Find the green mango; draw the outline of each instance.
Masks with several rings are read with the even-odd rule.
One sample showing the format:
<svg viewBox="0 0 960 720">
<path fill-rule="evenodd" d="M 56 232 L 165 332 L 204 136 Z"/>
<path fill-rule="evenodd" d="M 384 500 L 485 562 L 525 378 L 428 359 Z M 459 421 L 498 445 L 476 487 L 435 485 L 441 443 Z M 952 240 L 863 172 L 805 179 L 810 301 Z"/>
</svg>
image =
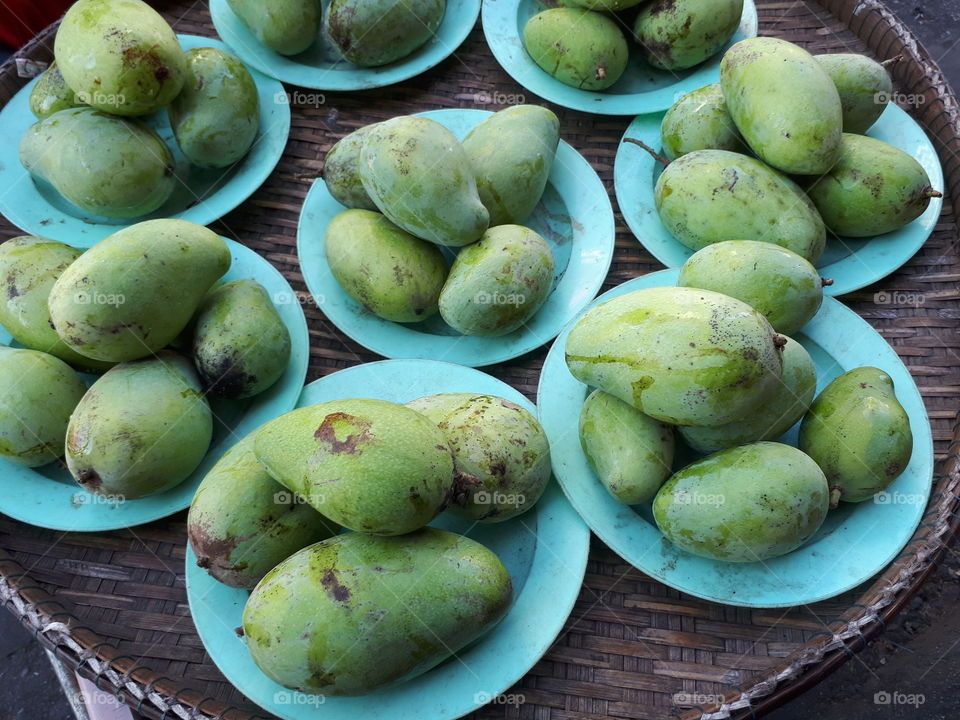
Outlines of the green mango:
<svg viewBox="0 0 960 720">
<path fill-rule="evenodd" d="M 67 85 L 55 61 L 41 74 L 30 94 L 29 103 L 31 112 L 39 119 L 43 119 L 61 110 L 83 106 L 76 98 L 75 93 Z"/>
<path fill-rule="evenodd" d="M 207 47 L 190 49 L 186 54 L 186 80 L 182 91 L 167 108 L 171 127 L 181 151 L 192 164 L 202 168 L 224 168 L 234 164 L 246 155 L 256 138 L 259 127 L 259 105 L 258 92 L 252 76 L 240 60 L 222 50 Z"/>
<path fill-rule="evenodd" d="M 231 256 L 226 243 L 209 229 L 187 221 L 172 219 L 158 219 L 131 225 L 100 241 L 64 270 L 51 289 L 48 301 L 51 321 L 60 338 L 72 349 L 85 356 L 104 361 L 120 362 L 144 357 L 166 346 L 185 328 L 207 291 L 230 268 Z"/>
<path fill-rule="evenodd" d="M 228 5 L 258 40 L 267 48 L 283 55 L 295 55 L 306 50 L 317 40 L 321 25 L 321 0 L 268 0 L 227 0 Z"/>
<path fill-rule="evenodd" d="M 777 332 L 787 334 L 795 333 L 814 317 L 822 304 L 824 285 L 830 282 L 822 279 L 815 268 L 803 258 L 790 250 L 768 242 L 733 240 L 712 244 L 694 253 L 681 268 L 677 285 L 712 290 L 741 300 L 763 314 Z"/>
<path fill-rule="evenodd" d="M 726 52 L 721 62 L 720 81 L 730 114 L 747 143 L 762 161 L 785 173 L 818 175 L 829 171 L 839 158 L 842 127 L 842 108 L 839 94 L 830 76 L 807 51 L 787 41 L 771 37 L 755 37 L 738 42 Z"/>
<path fill-rule="evenodd" d="M 432 38 L 443 18 L 446 4 L 445 0 L 330 0 L 325 27 L 327 35 L 346 60 L 356 65 L 367 67 L 382 66 L 408 56 Z"/>
<path fill-rule="evenodd" d="M 220 582 L 232 587 L 251 589 L 275 566 L 300 549 L 335 535 L 338 527 L 318 513 L 300 497 L 288 491 L 271 477 L 257 460 L 253 450 L 255 433 L 250 433 L 226 452 L 201 481 L 190 507 L 187 522 L 188 537 L 199 566 Z"/>
<path fill-rule="evenodd" d="M 411 409 L 385 401 L 370 399 L 347 399 L 332 401 L 298 409 L 274 419 L 259 430 L 254 447 L 258 459 L 275 479 L 291 491 L 300 495 L 323 515 L 346 528 L 379 535 L 397 535 L 410 532 L 424 526 L 443 510 L 453 487 L 454 473 L 453 459 L 444 435 L 433 422 Z"/>
<path fill-rule="evenodd" d="M 489 215 L 478 194 L 475 180 L 463 147 L 454 135 L 442 125 L 428 118 L 413 116 L 399 116 L 375 125 L 366 135 L 360 155 L 360 173 L 363 187 L 383 214 L 394 223 L 411 234 L 439 245 L 460 247 L 476 241 L 489 226 Z"/>
<path fill-rule="evenodd" d="M 553 112 L 544 107 L 532 105 L 517 105 L 496 112 L 471 130 L 462 143 L 474 172 L 480 198 L 489 213 L 491 226 L 522 223 L 529 217 L 541 199 L 551 171 L 559 142 L 559 120 Z"/>
<path fill-rule="evenodd" d="M 782 365 L 780 346 L 784 343 L 760 313 L 738 300 L 710 291 L 676 287 L 657 287 L 626 293 L 593 307 L 578 320 L 568 335 L 565 348 L 566 361 L 571 374 L 583 383 L 604 390 L 655 419 L 675 425 L 722 425 L 745 417 L 769 398 L 781 381 Z"/>
<path fill-rule="evenodd" d="M 105 218 L 124 219 L 137 218 L 154 212 L 168 200 L 177 184 L 171 152 L 154 131 L 136 122 L 112 116 L 91 108 L 76 108 L 60 111 L 30 126 L 20 141 L 19 156 L 23 167 L 31 174 L 50 184 L 64 198 L 83 211 Z"/>
<path fill-rule="evenodd" d="M 650 501 L 670 474 L 674 456 L 675 440 L 671 427 L 644 414 L 629 404 L 599 389 L 591 393 L 584 402 L 579 419 L 579 434 L 581 446 L 591 468 L 603 486 L 623 504 L 633 505 Z"/>
<path fill-rule="evenodd" d="M 337 282 L 350 297 L 379 317 L 396 322 L 419 322 L 438 313 L 438 301 L 448 273 L 447 263 L 436 245 L 413 236 L 396 226 L 380 213 L 367 210 L 351 209 L 338 214 L 328 224 L 325 236 L 325 253 L 330 270 Z"/>
<path fill-rule="evenodd" d="M 248 398 L 265 391 L 276 383 L 288 368 L 291 352 L 291 341 L 289 332 L 263 286 L 251 279 L 239 279 L 217 287 L 206 296 L 193 319 L 192 356 L 206 392 L 213 395 L 235 398 Z"/>
<path fill-rule="evenodd" d="M 460 251 L 453 264 L 439 298 L 440 314 L 446 323 L 462 334 L 489 337 L 502 336 L 520 328 L 532 318 L 547 299 L 553 284 L 555 265 L 550 246 L 535 231 L 518 225 L 502 225 L 489 229 L 478 242 Z"/>
<path fill-rule="evenodd" d="M 524 47 L 536 64 L 555 79 L 572 87 L 593 91 L 605 90 L 617 82 L 626 68 L 628 57 L 627 42 L 617 23 L 609 17 L 600 13 L 578 8 L 559 7 L 545 10 L 531 17 L 524 26 L 523 37 Z"/>
<path fill-rule="evenodd" d="M 670 163 L 657 180 L 654 193 L 659 218 L 666 228 L 681 244 L 695 251 L 717 242 L 743 239 L 770 242 L 793 251 L 814 264 L 825 248 L 826 232 L 823 221 L 813 203 L 794 182 L 756 159 L 728 151 L 707 149 L 691 152 Z"/>
<path fill-rule="evenodd" d="M 62 243 L 35 236 L 20 236 L 12 239 L 0 245 L 0 292 L 7 302 L 0 304 L 0 322 L 17 342 L 28 348 L 49 353 L 74 366 L 93 372 L 107 369 L 112 365 L 85 357 L 74 351 L 59 337 L 51 325 L 48 304 L 49 292 L 60 275 L 82 252 Z"/>
<path fill-rule="evenodd" d="M 148 359 L 122 363 L 109 370 L 92 385 L 80 401 L 70 418 L 65 444 L 67 466 L 76 481 L 87 490 L 98 495 L 119 497 L 124 500 L 137 499 L 172 488 L 190 476 L 204 458 L 212 437 L 213 422 L 210 408 L 201 391 L 199 380 L 190 361 L 171 351 L 163 351 Z"/>
<path fill-rule="evenodd" d="M 103 112 L 124 116 L 141 116 L 150 114 L 168 105 L 180 92 L 186 75 L 186 64 L 183 52 L 171 27 L 153 8 L 140 0 L 77 0 L 62 18 L 55 38 L 54 51 L 57 64 L 67 84 L 75 93 L 78 100 Z M 105 148 L 99 143 L 91 143 L 99 151 Z"/>
<path fill-rule="evenodd" d="M 691 68 L 718 53 L 733 36 L 739 27 L 743 10 L 743 0 L 653 0 L 642 5 L 633 25 L 633 34 L 638 43 L 642 57 L 653 67 L 665 70 L 677 70 Z"/>
<path fill-rule="evenodd" d="M 302 549 L 272 570 L 253 590 L 244 608 L 242 628 L 250 654 L 260 670 L 283 687 L 333 697 L 362 695 L 420 675 L 482 636 L 506 614 L 514 597 L 510 576 L 496 555 L 478 542 L 430 527 L 402 537 L 381 537 L 349 532 Z"/>
<path fill-rule="evenodd" d="M 689 446 L 702 453 L 708 453 L 761 440 L 775 440 L 785 433 L 805 415 L 815 395 L 817 379 L 815 366 L 809 354 L 802 345 L 791 338 L 786 337 L 786 344 L 783 348 L 783 370 L 781 382 L 764 402 L 750 414 L 729 424 L 713 427 L 680 427 L 679 431 Z"/>
<path fill-rule="evenodd" d="M 893 91 L 893 85 L 890 77 L 883 65 L 863 55 L 855 53 L 838 53 L 813 56 L 832 79 L 838 92 L 841 102 L 844 132 L 862 134 L 870 128 L 886 108 Z"/>
<path fill-rule="evenodd" d="M 461 497 L 454 498 L 449 508 L 451 512 L 474 522 L 495 523 L 515 517 L 531 509 L 544 491 L 551 477 L 550 449 L 548 440 L 538 420 L 524 408 L 500 397 L 465 393 L 448 393 L 423 397 L 407 403 L 407 407 L 417 411 L 436 423 L 445 436 L 453 453 L 455 471 L 476 480 Z"/>
<path fill-rule="evenodd" d="M 359 164 L 361 151 L 365 137 L 376 124 L 371 124 L 357 129 L 337 141 L 327 153 L 323 169 L 323 177 L 328 191 L 335 200 L 349 209 L 377 210 L 377 206 L 366 192 L 361 181 Z"/>
<path fill-rule="evenodd" d="M 807 542 L 821 526 L 827 515 L 829 503 L 827 483 L 823 473 L 812 459 L 796 448 L 774 442 L 760 442 L 720 451 L 688 466 L 671 477 L 661 488 L 653 502 L 653 513 L 656 524 L 667 539 L 679 548 L 696 555 L 725 562 L 759 562 L 789 553 Z"/>
<path fill-rule="evenodd" d="M 913 439 L 908 415 L 896 397 L 892 379 L 884 372 L 874 367 L 861 367 L 849 371 L 832 381 L 817 397 L 800 426 L 799 447 L 817 462 L 825 474 L 830 486 L 832 506 L 836 506 L 838 500 L 849 502 L 864 501 L 885 490 L 905 469 L 912 455 Z"/>
<path fill-rule="evenodd" d="M 61 457 L 70 416 L 86 391 L 86 387 L 76 372 L 58 358 L 36 350 L 15 349 L 0 344 L 0 458 L 19 466 L 34 467 L 45 465 Z"/>
<path fill-rule="evenodd" d="M 929 176 L 917 160 L 901 150 L 880 140 L 860 135 L 844 133 L 840 158 L 831 170 L 813 183 L 807 192 L 829 229 L 839 235 L 849 237 L 871 237 L 899 229 L 919 217 L 927 208 L 931 198 L 943 196 L 940 192 L 931 187 Z"/>
<path fill-rule="evenodd" d="M 661 137 L 662 151 L 667 159 L 672 160 L 696 150 L 711 149 L 720 149 L 744 154 L 749 152 L 727 109 L 719 83 L 715 83 L 683 95 L 667 112 L 661 123 Z"/>
</svg>

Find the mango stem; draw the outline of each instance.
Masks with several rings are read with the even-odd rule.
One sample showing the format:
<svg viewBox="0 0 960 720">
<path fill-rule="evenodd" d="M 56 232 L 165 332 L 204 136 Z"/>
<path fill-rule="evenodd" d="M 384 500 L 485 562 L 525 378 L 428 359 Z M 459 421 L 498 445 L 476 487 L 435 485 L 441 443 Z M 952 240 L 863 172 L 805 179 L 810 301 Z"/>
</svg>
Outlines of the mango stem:
<svg viewBox="0 0 960 720">
<path fill-rule="evenodd" d="M 838 506 L 840 499 L 842 495 L 842 489 L 836 486 L 830 487 L 829 504 L 829 508 L 834 510 Z"/>
<path fill-rule="evenodd" d="M 665 167 L 671 162 L 666 158 L 655 151 L 648 145 L 641 141 L 633 138 L 624 138 L 623 142 L 636 144 L 650 154 L 655 160 L 659 162 Z"/>
<path fill-rule="evenodd" d="M 781 335 L 775 333 L 773 340 L 775 347 L 779 348 L 783 348 L 787 343 L 787 339 Z"/>
<path fill-rule="evenodd" d="M 826 287 L 830 286 L 834 284 L 834 280 L 833 279 L 825 278 L 821 278 L 821 285 L 822 287 Z"/>
<path fill-rule="evenodd" d="M 895 56 L 881 62 L 880 61 L 880 65 L 885 68 L 902 60 L 903 58 L 903 54 L 899 54 Z"/>
</svg>

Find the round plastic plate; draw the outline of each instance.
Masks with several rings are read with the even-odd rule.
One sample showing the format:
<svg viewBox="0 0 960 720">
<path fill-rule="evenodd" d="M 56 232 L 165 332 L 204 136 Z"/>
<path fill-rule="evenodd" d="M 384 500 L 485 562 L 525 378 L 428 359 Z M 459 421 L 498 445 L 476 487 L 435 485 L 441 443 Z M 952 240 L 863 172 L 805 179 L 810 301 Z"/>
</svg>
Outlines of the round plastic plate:
<svg viewBox="0 0 960 720">
<path fill-rule="evenodd" d="M 631 52 L 627 67 L 618 82 L 603 92 L 589 91 L 566 85 L 550 75 L 536 64 L 524 48 L 522 31 L 531 17 L 550 7 L 539 0 L 484 0 L 482 11 L 483 30 L 492 53 L 506 72 L 525 88 L 545 99 L 562 106 L 591 113 L 609 115 L 630 115 L 666 110 L 683 94 L 719 80 L 719 65 L 723 53 L 729 45 L 757 34 L 757 13 L 753 0 L 745 0 L 739 29 L 727 45 L 717 54 L 692 69 L 673 71 L 658 70 L 646 63 L 640 56 L 635 43 L 628 36 Z M 629 36 L 632 28 L 624 26 L 623 30 Z"/>
<path fill-rule="evenodd" d="M 180 151 L 172 132 L 166 111 L 162 110 L 143 119 L 145 123 L 156 131 L 173 155 L 177 186 L 168 201 L 152 214 L 135 219 L 117 220 L 93 216 L 71 204 L 47 183 L 32 178 L 19 161 L 19 141 L 29 127 L 38 121 L 29 109 L 29 97 L 37 78 L 23 88 L 0 110 L 0 133 L 7 139 L 0 147 L 0 213 L 25 232 L 86 247 L 126 226 L 151 218 L 177 218 L 206 226 L 234 209 L 260 187 L 279 161 L 286 144 L 290 125 L 290 110 L 282 84 L 248 67 L 257 87 L 260 110 L 260 130 L 248 154 L 232 166 L 224 169 L 203 169 L 192 166 Z M 181 46 L 186 50 L 198 47 L 214 47 L 227 51 L 225 44 L 210 38 L 178 34 Z"/>
<path fill-rule="evenodd" d="M 422 720 L 446 720 L 463 716 L 507 690 L 536 663 L 558 636 L 572 608 L 584 576 L 590 533 L 553 481 L 535 507 L 523 515 L 499 524 L 475 524 L 444 514 L 430 524 L 468 536 L 492 549 L 509 569 L 516 598 L 507 616 L 489 633 L 427 673 L 402 684 L 361 697 L 317 697 L 289 691 L 269 679 L 254 664 L 243 641 L 235 635 L 249 592 L 224 586 L 197 567 L 193 552 L 187 547 L 186 578 L 190 612 L 208 654 L 227 678 L 254 702 L 275 715 L 290 720 L 391 720 L 416 717 Z M 353 397 L 371 397 L 402 403 L 429 394 L 447 392 L 470 392 L 499 395 L 534 412 L 534 406 L 512 387 L 479 371 L 452 364 L 421 360 L 389 360 L 350 367 L 305 386 L 299 406 Z"/>
<path fill-rule="evenodd" d="M 628 138 L 636 139 L 657 150 L 661 150 L 660 127 L 663 113 L 638 116 L 627 129 L 617 151 L 614 172 L 615 191 L 622 215 L 633 233 L 653 256 L 668 267 L 679 267 L 694 253 L 675 239 L 660 222 L 654 199 L 654 186 L 662 168 L 641 146 L 624 141 Z M 828 295 L 837 296 L 862 288 L 888 275 L 906 263 L 920 248 L 934 229 L 941 211 L 942 198 L 934 198 L 921 216 L 901 229 L 872 238 L 842 238 L 828 234 L 827 248 L 816 264 L 821 276 L 834 280 L 825 290 Z M 867 134 L 895 146 L 915 158 L 925 169 L 934 188 L 943 190 L 944 185 L 943 172 L 935 150 L 921 127 L 905 111 L 891 103 Z"/>
<path fill-rule="evenodd" d="M 420 323 L 401 324 L 381 319 L 350 298 L 334 279 L 325 257 L 324 237 L 329 220 L 346 209 L 331 196 L 321 178 L 315 181 L 304 203 L 298 227 L 298 253 L 305 282 L 324 313 L 344 333 L 368 349 L 386 357 L 435 359 L 471 366 L 484 366 L 517 357 L 550 341 L 575 314 L 594 298 L 602 283 L 612 259 L 615 237 L 613 211 L 605 188 L 590 164 L 566 142 L 561 141 L 543 198 L 525 224 L 539 233 L 550 245 L 556 265 L 554 284 L 550 296 L 533 318 L 521 328 L 502 337 L 486 338 L 461 335 L 443 322 L 439 315 Z M 493 113 L 483 110 L 451 109 L 418 113 L 444 125 L 462 140 L 472 128 Z M 455 249 L 443 248 L 451 261 Z"/>
<path fill-rule="evenodd" d="M 59 462 L 39 468 L 24 468 L 0 459 L 0 512 L 23 522 L 50 529 L 69 531 L 100 531 L 140 525 L 166 516 L 188 507 L 202 478 L 223 453 L 240 438 L 269 420 L 292 409 L 297 402 L 306 374 L 309 350 L 309 340 L 305 316 L 297 297 L 281 274 L 256 252 L 230 240 L 226 240 L 232 254 L 232 264 L 222 281 L 253 278 L 267 290 L 289 331 L 292 345 L 290 362 L 284 375 L 266 391 L 250 399 L 234 400 L 211 398 L 211 407 L 214 417 L 214 436 L 205 458 L 190 477 L 170 490 L 140 499 L 104 498 L 91 494 L 78 485 Z M 11 336 L 0 326 L 0 342 L 10 344 Z M 96 376 L 83 376 L 90 385 Z"/>
<path fill-rule="evenodd" d="M 316 43 L 305 51 L 295 56 L 284 56 L 263 46 L 233 11 L 226 0 L 210 0 L 210 10 L 214 25 L 219 35 L 244 62 L 268 75 L 289 84 L 312 89 L 338 91 L 360 90 L 391 85 L 418 75 L 435 66 L 455 52 L 465 39 L 475 24 L 480 11 L 480 0 L 448 0 L 443 19 L 434 36 L 409 56 L 380 67 L 361 67 L 343 60 L 331 42 L 321 32 Z M 322 96 L 308 100 L 316 104 L 323 104 Z"/>
<path fill-rule="evenodd" d="M 655 579 L 691 595 L 720 603 L 752 607 L 782 607 L 813 603 L 843 593 L 877 574 L 900 553 L 921 520 L 931 488 L 933 468 L 932 434 L 922 398 L 910 374 L 889 345 L 870 325 L 835 299 L 827 297 L 815 318 L 794 337 L 810 352 L 818 373 L 818 391 L 845 371 L 864 365 L 879 367 L 892 376 L 898 398 L 908 414 L 914 439 L 913 455 L 906 469 L 886 491 L 871 501 L 841 504 L 808 543 L 790 554 L 760 563 L 725 563 L 698 557 L 677 549 L 663 537 L 652 520 L 650 504 L 629 507 L 613 498 L 591 472 L 578 440 L 578 418 L 589 388 L 569 374 L 563 354 L 569 326 L 556 340 L 546 360 L 538 388 L 539 413 L 551 443 L 554 473 L 575 508 L 599 538 L 628 562 Z M 632 290 L 675 285 L 677 269 L 651 273 L 618 286 L 598 298 L 595 305 Z M 797 428 L 793 427 L 780 441 L 795 445 Z"/>
</svg>

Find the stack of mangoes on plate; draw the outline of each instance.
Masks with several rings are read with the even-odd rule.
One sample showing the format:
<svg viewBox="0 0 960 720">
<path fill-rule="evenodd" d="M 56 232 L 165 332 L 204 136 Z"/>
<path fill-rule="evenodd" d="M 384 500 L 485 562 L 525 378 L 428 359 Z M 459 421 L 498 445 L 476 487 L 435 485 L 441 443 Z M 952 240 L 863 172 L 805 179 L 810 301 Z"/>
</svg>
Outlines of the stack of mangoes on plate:
<svg viewBox="0 0 960 720">
<path fill-rule="evenodd" d="M 254 79 L 236 57 L 216 48 L 197 48 L 184 52 L 169 24 L 142 0 L 78 0 L 66 13 L 57 32 L 54 47 L 55 60 L 37 82 L 30 96 L 30 108 L 39 120 L 26 131 L 20 143 L 20 161 L 31 174 L 52 186 L 61 196 L 80 209 L 100 218 L 127 219 L 143 217 L 162 207 L 178 184 L 171 150 L 147 122 L 147 117 L 165 108 L 178 148 L 191 164 L 200 168 L 227 168 L 246 156 L 259 129 L 259 101 Z"/>
</svg>

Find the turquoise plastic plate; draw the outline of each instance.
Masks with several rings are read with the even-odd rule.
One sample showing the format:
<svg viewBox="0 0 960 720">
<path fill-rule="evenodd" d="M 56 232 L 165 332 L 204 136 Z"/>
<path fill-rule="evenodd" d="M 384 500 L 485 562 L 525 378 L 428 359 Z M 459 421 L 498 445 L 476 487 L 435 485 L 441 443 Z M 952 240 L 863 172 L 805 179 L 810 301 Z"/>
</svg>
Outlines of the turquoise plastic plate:
<svg viewBox="0 0 960 720">
<path fill-rule="evenodd" d="M 343 60 L 333 44 L 321 32 L 317 42 L 304 52 L 294 56 L 284 56 L 263 46 L 233 11 L 226 0 L 211 0 L 210 9 L 213 22 L 218 34 L 244 62 L 268 75 L 289 84 L 312 89 L 338 91 L 362 90 L 390 85 L 418 75 L 435 66 L 452 54 L 464 41 L 475 24 L 480 11 L 480 0 L 447 0 L 444 17 L 433 38 L 408 56 L 385 66 L 369 68 L 358 66 Z M 324 97 L 308 97 L 304 101 L 317 105 L 324 104 Z"/>
<path fill-rule="evenodd" d="M 942 198 L 934 198 L 922 215 L 904 228 L 872 238 L 842 238 L 829 235 L 826 249 L 816 265 L 823 277 L 833 279 L 833 284 L 824 289 L 828 295 L 837 296 L 862 288 L 888 275 L 906 263 L 920 248 L 934 229 L 942 209 Z M 662 168 L 645 150 L 633 143 L 621 141 L 615 158 L 614 181 L 617 199 L 622 215 L 633 233 L 650 253 L 667 267 L 680 267 L 693 253 L 670 234 L 659 220 L 654 199 L 654 186 Z M 934 188 L 943 190 L 944 185 L 943 172 L 935 150 L 921 127 L 905 111 L 891 103 L 867 134 L 897 147 L 913 157 L 924 167 Z M 638 116 L 625 131 L 624 138 L 636 139 L 659 151 L 661 147 L 660 128 L 663 113 Z"/>
<path fill-rule="evenodd" d="M 753 0 L 745 0 L 740 27 L 732 39 L 720 52 L 694 68 L 674 72 L 659 70 L 647 64 L 640 56 L 630 37 L 631 51 L 627 67 L 622 77 L 610 88 L 600 93 L 572 87 L 557 80 L 539 67 L 525 50 L 522 39 L 525 25 L 532 16 L 552 6 L 538 0 L 484 0 L 482 11 L 483 30 L 491 51 L 503 69 L 525 88 L 545 99 L 562 106 L 591 113 L 609 115 L 630 115 L 666 110 L 683 94 L 719 80 L 719 65 L 723 52 L 734 43 L 757 34 L 757 13 Z M 631 28 L 624 26 L 623 30 L 629 37 Z"/>
<path fill-rule="evenodd" d="M 210 448 L 197 470 L 182 483 L 165 492 L 135 500 L 110 500 L 91 494 L 78 485 L 59 462 L 37 469 L 25 468 L 0 460 L 0 512 L 18 520 L 40 527 L 66 531 L 103 531 L 139 525 L 164 517 L 188 507 L 202 478 L 223 453 L 240 438 L 267 421 L 292 409 L 297 402 L 307 371 L 309 344 L 307 325 L 301 304 L 283 276 L 257 253 L 234 241 L 226 240 L 231 250 L 232 264 L 222 281 L 250 278 L 257 280 L 267 290 L 290 333 L 292 346 L 290 362 L 284 375 L 268 390 L 250 399 L 238 400 L 210 399 L 214 418 L 214 433 Z M 0 342 L 10 345 L 11 337 L 0 325 Z M 89 385 L 96 377 L 84 375 Z"/>
<path fill-rule="evenodd" d="M 522 677 L 542 656 L 558 636 L 578 594 L 585 573 L 590 532 L 571 507 L 553 481 L 533 510 L 501 524 L 482 525 L 443 515 L 430 524 L 468 536 L 492 549 L 507 567 L 514 585 L 515 600 L 508 614 L 492 631 L 431 671 L 401 685 L 365 696 L 348 698 L 319 698 L 286 690 L 263 674 L 251 659 L 244 642 L 233 632 L 241 623 L 243 608 L 249 593 L 220 584 L 196 566 L 195 556 L 187 547 L 186 582 L 191 615 L 208 654 L 226 677 L 253 702 L 286 720 L 391 720 L 416 717 L 422 720 L 446 720 L 459 717 L 496 698 Z M 304 387 L 299 406 L 352 397 L 371 397 L 402 403 L 424 395 L 443 392 L 471 392 L 500 395 L 535 412 L 534 406 L 512 387 L 479 371 L 447 363 L 419 360 L 392 360 L 359 365 L 335 373 Z"/>
<path fill-rule="evenodd" d="M 526 225 L 541 234 L 551 247 L 557 271 L 549 299 L 525 326 L 503 337 L 485 338 L 460 335 L 437 316 L 420 323 L 401 324 L 380 319 L 346 295 L 332 275 L 325 257 L 324 237 L 329 220 L 346 209 L 330 195 L 322 178 L 315 181 L 303 205 L 298 228 L 298 252 L 304 280 L 324 314 L 345 334 L 368 349 L 386 357 L 435 359 L 471 366 L 490 365 L 522 355 L 550 341 L 577 312 L 593 299 L 603 282 L 613 256 L 615 236 L 613 212 L 607 192 L 590 164 L 566 142 L 561 141 L 544 196 Z M 462 140 L 472 128 L 493 113 L 484 110 L 451 109 L 417 113 L 443 124 Z"/>
<path fill-rule="evenodd" d="M 876 575 L 901 552 L 921 520 L 931 489 L 933 470 L 932 434 L 923 401 L 913 379 L 892 348 L 870 325 L 834 298 L 826 298 L 817 316 L 794 337 L 810 352 L 818 373 L 818 391 L 842 373 L 863 365 L 879 366 L 893 378 L 898 398 L 909 415 L 914 441 L 913 455 L 903 474 L 873 502 L 845 503 L 831 513 L 817 534 L 806 544 L 790 554 L 764 562 L 738 564 L 713 561 L 680 551 L 664 538 L 653 522 L 649 503 L 631 508 L 615 500 L 595 478 L 581 449 L 578 437 L 578 418 L 589 388 L 569 374 L 563 352 L 570 326 L 557 338 L 544 364 L 538 390 L 539 413 L 551 443 L 554 472 L 569 500 L 594 532 L 622 558 L 653 578 L 688 594 L 719 603 L 750 607 L 783 607 L 814 603 L 843 593 Z M 629 281 L 600 296 L 593 306 L 632 290 L 675 285 L 679 270 L 658 271 Z M 795 445 L 797 428 L 793 427 L 780 441 Z"/>
<path fill-rule="evenodd" d="M 202 169 L 191 165 L 180 151 L 172 133 L 166 111 L 162 110 L 143 120 L 154 129 L 172 152 L 178 184 L 168 201 L 152 214 L 131 220 L 107 219 L 91 215 L 71 204 L 46 183 L 32 178 L 19 161 L 19 141 L 23 134 L 36 120 L 29 108 L 29 96 L 37 79 L 32 81 L 18 92 L 0 111 L 0 133 L 8 139 L 0 147 L 0 213 L 25 232 L 86 247 L 126 226 L 151 218 L 179 218 L 205 226 L 231 211 L 258 189 L 279 162 L 286 144 L 290 125 L 290 111 L 283 85 L 248 67 L 257 87 L 260 107 L 260 131 L 247 155 L 231 167 L 224 169 Z M 181 46 L 186 50 L 198 47 L 213 47 L 229 51 L 223 43 L 209 38 L 187 35 L 178 35 Z"/>
</svg>

